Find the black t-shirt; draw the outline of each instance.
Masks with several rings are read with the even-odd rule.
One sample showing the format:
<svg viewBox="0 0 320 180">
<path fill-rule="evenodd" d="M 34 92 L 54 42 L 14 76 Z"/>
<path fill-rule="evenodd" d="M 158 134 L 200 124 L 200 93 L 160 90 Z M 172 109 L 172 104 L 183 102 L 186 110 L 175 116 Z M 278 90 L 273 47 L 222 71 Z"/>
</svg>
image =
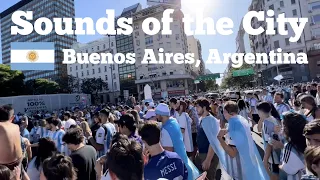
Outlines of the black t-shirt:
<svg viewBox="0 0 320 180">
<path fill-rule="evenodd" d="M 77 180 L 96 180 L 95 164 L 96 162 L 96 150 L 91 146 L 85 145 L 85 146 L 81 148 L 76 151 L 72 152 L 70 156 L 73 162 L 74 167 L 77 169 Z"/>
<path fill-rule="evenodd" d="M 97 123 L 95 124 L 91 127 L 92 135 L 95 139 L 96 136 L 96 133 L 97 131 L 100 127 L 101 126 Z"/>
<path fill-rule="evenodd" d="M 316 97 L 317 91 L 318 90 L 311 90 L 310 93 L 313 97 Z"/>
</svg>

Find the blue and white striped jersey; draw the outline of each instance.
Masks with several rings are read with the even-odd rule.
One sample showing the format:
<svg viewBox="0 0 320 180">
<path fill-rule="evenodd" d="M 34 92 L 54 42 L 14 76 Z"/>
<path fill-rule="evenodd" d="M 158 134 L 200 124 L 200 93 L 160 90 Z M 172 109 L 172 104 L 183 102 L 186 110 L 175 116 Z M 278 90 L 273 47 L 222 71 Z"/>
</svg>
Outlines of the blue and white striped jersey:
<svg viewBox="0 0 320 180">
<path fill-rule="evenodd" d="M 292 145 L 291 143 L 286 143 L 283 150 L 282 149 L 281 160 L 281 165 L 282 169 L 287 175 L 287 180 L 300 180 L 303 174 L 304 176 L 305 172 L 306 167 L 304 163 L 304 158 L 303 153 L 299 153 Z"/>
<path fill-rule="evenodd" d="M 65 133 L 64 130 L 60 129 L 54 132 L 51 132 L 49 137 L 55 142 L 57 149 L 60 153 L 65 153 L 65 151 L 62 139 Z"/>
</svg>

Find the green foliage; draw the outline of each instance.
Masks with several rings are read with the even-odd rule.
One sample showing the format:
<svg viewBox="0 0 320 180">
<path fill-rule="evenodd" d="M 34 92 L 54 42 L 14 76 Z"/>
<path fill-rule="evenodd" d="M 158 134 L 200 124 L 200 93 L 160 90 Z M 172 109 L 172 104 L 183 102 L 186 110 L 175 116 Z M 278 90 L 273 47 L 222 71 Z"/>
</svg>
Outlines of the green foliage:
<svg viewBox="0 0 320 180">
<path fill-rule="evenodd" d="M 27 94 L 53 94 L 58 93 L 60 88 L 58 83 L 45 79 L 37 79 L 33 80 L 30 80 L 25 83 L 26 90 Z"/>
<path fill-rule="evenodd" d="M 63 76 L 63 77 L 56 80 L 56 81 L 59 85 L 61 94 L 62 93 L 68 93 L 79 92 L 80 90 L 80 79 L 70 75 L 66 76 Z"/>
<path fill-rule="evenodd" d="M 11 70 L 9 66 L 7 65 L 0 64 L 0 97 L 13 96 L 19 95 L 23 94 L 24 88 L 24 79 L 25 77 L 21 71 L 15 71 Z"/>
<path fill-rule="evenodd" d="M 216 80 L 207 80 L 209 81 L 205 81 L 205 90 L 208 91 L 213 91 L 218 89 L 219 87 L 217 83 L 216 85 Z"/>
<path fill-rule="evenodd" d="M 103 90 L 103 88 L 108 89 L 108 84 L 100 78 L 87 78 L 82 80 L 81 89 L 83 93 L 88 94 L 97 94 L 98 92 Z"/>
<path fill-rule="evenodd" d="M 221 88 L 226 89 L 226 88 L 235 87 L 242 88 L 246 87 L 250 87 L 252 86 L 252 82 L 254 79 L 254 75 L 244 76 L 234 77 L 232 76 L 233 72 L 233 71 L 243 69 L 252 68 L 252 66 L 248 64 L 244 64 L 241 68 L 234 68 L 232 67 L 229 71 L 227 77 L 224 78 L 221 85 Z"/>
</svg>

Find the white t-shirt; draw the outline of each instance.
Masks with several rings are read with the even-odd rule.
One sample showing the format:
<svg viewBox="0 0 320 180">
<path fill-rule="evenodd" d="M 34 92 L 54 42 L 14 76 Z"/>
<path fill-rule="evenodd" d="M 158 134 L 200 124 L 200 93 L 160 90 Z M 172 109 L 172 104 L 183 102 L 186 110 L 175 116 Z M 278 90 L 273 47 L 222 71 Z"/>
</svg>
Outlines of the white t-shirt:
<svg viewBox="0 0 320 180">
<path fill-rule="evenodd" d="M 167 130 L 163 128 L 161 130 L 161 135 L 160 142 L 163 147 L 173 147 L 173 143 L 171 138 Z"/>
<path fill-rule="evenodd" d="M 252 115 L 253 114 L 258 114 L 257 109 L 256 111 L 256 106 L 258 102 L 257 101 L 255 98 L 251 98 L 250 100 L 249 98 L 249 103 L 251 108 L 253 111 Z"/>
<path fill-rule="evenodd" d="M 35 157 L 29 162 L 27 170 L 28 177 L 29 175 L 30 180 L 39 180 L 40 178 L 40 172 L 42 168 L 40 164 L 39 169 L 39 171 L 36 167 L 35 164 L 36 157 Z"/>
<path fill-rule="evenodd" d="M 282 155 L 281 160 L 282 168 L 283 170 L 287 175 L 288 180 L 300 180 L 301 176 L 303 175 L 306 168 L 305 164 L 304 163 L 304 159 L 303 154 L 298 152 L 290 143 L 286 143 L 282 151 Z"/>
<path fill-rule="evenodd" d="M 189 116 L 184 112 L 182 112 L 181 115 L 178 113 L 176 114 L 176 118 L 179 124 L 181 129 L 184 129 L 183 138 L 185 147 L 187 152 L 193 152 L 193 143 L 192 139 L 191 124 Z"/>
<path fill-rule="evenodd" d="M 64 129 L 66 132 L 70 127 L 72 125 L 77 125 L 76 121 L 72 119 L 69 119 L 65 122 Z"/>
</svg>

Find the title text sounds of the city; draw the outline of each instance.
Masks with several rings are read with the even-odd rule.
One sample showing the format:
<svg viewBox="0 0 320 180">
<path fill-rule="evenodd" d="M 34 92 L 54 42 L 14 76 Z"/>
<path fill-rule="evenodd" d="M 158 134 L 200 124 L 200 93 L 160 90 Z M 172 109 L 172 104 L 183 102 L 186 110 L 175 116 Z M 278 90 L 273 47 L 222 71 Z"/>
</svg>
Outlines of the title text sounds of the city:
<svg viewBox="0 0 320 180">
<path fill-rule="evenodd" d="M 43 17 L 33 20 L 33 11 L 15 11 L 12 15 L 12 21 L 15 25 L 11 27 L 11 35 L 29 35 L 34 31 L 40 35 L 47 35 L 53 32 L 53 28 L 56 34 L 61 35 L 94 35 L 98 33 L 102 35 L 131 35 L 133 31 L 132 23 L 134 18 L 121 17 L 116 20 L 114 10 L 107 9 L 106 11 L 107 17 L 99 18 L 95 24 L 91 17 L 81 18 L 53 18 L 53 23 L 49 18 Z M 250 11 L 243 17 L 243 29 L 250 35 L 258 35 L 265 32 L 268 35 L 276 35 L 275 27 L 277 27 L 279 35 L 288 35 L 288 30 L 285 28 L 286 24 L 290 26 L 294 33 L 289 39 L 290 42 L 297 42 L 301 36 L 304 28 L 309 18 L 286 18 L 284 13 L 274 17 L 275 14 L 273 10 L 268 10 L 265 16 L 265 11 Z M 212 18 L 203 16 L 203 10 L 198 10 L 195 18 L 189 14 L 185 14 L 183 18 L 185 35 L 216 35 L 217 33 L 223 35 L 231 35 L 233 32 L 234 23 L 230 18 L 224 17 L 219 19 L 215 22 Z M 175 13 L 175 9 L 167 9 L 163 12 L 163 16 L 161 19 L 161 23 L 156 17 L 147 17 L 142 23 L 142 30 L 148 35 L 155 35 L 159 33 L 166 35 L 172 35 L 171 24 L 173 23 L 173 19 L 171 16 Z M 257 18 L 259 22 L 264 21 L 266 22 L 266 27 L 261 26 L 257 27 L 252 27 L 251 20 Z M 73 29 L 73 20 L 75 23 L 75 29 Z M 195 31 L 191 27 L 195 25 Z M 35 21 L 33 25 L 30 21 Z M 203 28 L 206 24 L 206 30 Z M 106 24 L 108 28 L 104 28 Z"/>
</svg>

